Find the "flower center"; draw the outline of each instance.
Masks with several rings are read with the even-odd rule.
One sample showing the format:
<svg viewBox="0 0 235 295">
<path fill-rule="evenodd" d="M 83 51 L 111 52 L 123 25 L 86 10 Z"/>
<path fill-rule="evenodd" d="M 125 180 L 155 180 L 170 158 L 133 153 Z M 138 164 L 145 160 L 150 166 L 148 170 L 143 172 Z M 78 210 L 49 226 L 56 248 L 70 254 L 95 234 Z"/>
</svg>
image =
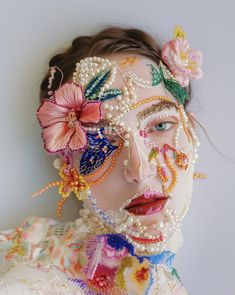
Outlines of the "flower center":
<svg viewBox="0 0 235 295">
<path fill-rule="evenodd" d="M 74 128 L 76 127 L 76 123 L 78 120 L 80 113 L 78 112 L 72 111 L 67 114 L 67 118 L 68 124 L 70 128 Z"/>
<path fill-rule="evenodd" d="M 148 275 L 149 275 L 148 273 L 149 269 L 144 267 L 143 267 L 138 271 L 136 273 L 136 278 L 138 282 L 142 282 L 148 279 Z"/>
<path fill-rule="evenodd" d="M 185 66 L 187 66 L 189 62 L 188 56 L 188 52 L 186 51 L 180 50 L 180 63 Z"/>
</svg>

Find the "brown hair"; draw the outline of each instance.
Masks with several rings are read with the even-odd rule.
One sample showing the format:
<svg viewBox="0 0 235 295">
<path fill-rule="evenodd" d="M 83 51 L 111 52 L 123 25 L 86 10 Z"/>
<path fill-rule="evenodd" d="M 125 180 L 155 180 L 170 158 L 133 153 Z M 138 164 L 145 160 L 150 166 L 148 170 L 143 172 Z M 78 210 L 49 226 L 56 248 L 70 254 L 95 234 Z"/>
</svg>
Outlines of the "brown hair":
<svg viewBox="0 0 235 295">
<path fill-rule="evenodd" d="M 161 57 L 161 46 L 155 41 L 151 35 L 141 30 L 134 28 L 127 28 L 115 27 L 111 26 L 102 30 L 96 34 L 89 36 L 82 36 L 75 38 L 72 42 L 71 46 L 61 53 L 57 54 L 50 59 L 49 63 L 49 67 L 56 66 L 62 70 L 64 76 L 63 83 L 70 79 L 75 69 L 75 64 L 85 57 L 98 56 L 103 57 L 118 53 L 133 53 L 148 57 L 157 64 L 159 64 Z M 47 90 L 48 81 L 50 74 L 50 70 L 48 70 L 40 85 L 40 100 L 42 101 L 46 98 L 48 98 Z M 57 71 L 50 90 L 55 91 L 59 86 L 61 78 L 61 74 Z M 189 86 L 186 90 L 191 97 L 191 87 Z"/>
</svg>

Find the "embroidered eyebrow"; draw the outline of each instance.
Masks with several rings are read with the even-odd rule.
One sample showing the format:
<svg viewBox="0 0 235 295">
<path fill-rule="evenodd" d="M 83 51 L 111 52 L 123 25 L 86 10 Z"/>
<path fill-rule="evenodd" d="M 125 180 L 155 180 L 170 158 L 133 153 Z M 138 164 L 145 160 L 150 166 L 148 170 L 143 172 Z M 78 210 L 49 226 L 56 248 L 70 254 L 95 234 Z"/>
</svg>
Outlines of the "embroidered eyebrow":
<svg viewBox="0 0 235 295">
<path fill-rule="evenodd" d="M 161 111 L 165 109 L 171 110 L 169 109 L 174 108 L 175 108 L 176 111 L 178 111 L 178 109 L 175 103 L 173 102 L 166 102 L 162 101 L 160 102 L 152 105 L 139 112 L 137 115 L 138 121 L 142 120 L 146 118 L 154 113 Z"/>
</svg>

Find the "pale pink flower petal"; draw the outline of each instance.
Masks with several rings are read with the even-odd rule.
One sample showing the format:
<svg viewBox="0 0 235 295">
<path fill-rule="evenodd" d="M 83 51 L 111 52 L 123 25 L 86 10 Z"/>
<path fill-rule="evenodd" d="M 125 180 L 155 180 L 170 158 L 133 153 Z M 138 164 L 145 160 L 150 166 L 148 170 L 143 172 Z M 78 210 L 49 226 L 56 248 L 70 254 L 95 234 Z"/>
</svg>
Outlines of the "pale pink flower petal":
<svg viewBox="0 0 235 295">
<path fill-rule="evenodd" d="M 191 75 L 193 79 L 201 79 L 203 76 L 203 72 L 200 68 L 196 68 L 192 71 Z"/>
<path fill-rule="evenodd" d="M 41 125 L 44 129 L 42 135 L 44 142 L 45 149 L 51 153 L 60 152 L 68 147 L 73 151 L 77 151 L 85 147 L 87 143 L 86 133 L 81 124 L 82 123 L 97 123 L 101 118 L 101 102 L 86 102 L 83 95 L 82 88 L 78 85 L 72 82 L 68 82 L 59 88 L 55 93 L 52 100 L 46 99 L 39 108 L 37 112 L 37 117 Z"/>
<path fill-rule="evenodd" d="M 175 41 L 175 46 L 177 49 L 177 50 L 181 51 L 180 50 L 186 53 L 188 53 L 190 50 L 190 46 L 187 40 L 182 38 L 179 38 L 173 41 Z"/>
<path fill-rule="evenodd" d="M 184 87 L 188 86 L 189 82 L 189 77 L 185 75 L 175 74 L 174 77 L 179 84 L 183 87 Z"/>
<path fill-rule="evenodd" d="M 76 131 L 71 138 L 69 144 L 69 148 L 73 151 L 75 151 L 84 148 L 86 146 L 87 142 L 86 134 L 84 129 L 82 128 L 80 123 L 78 121 L 76 124 Z"/>
<path fill-rule="evenodd" d="M 191 49 L 190 52 L 189 56 L 190 60 L 191 60 L 198 64 L 199 65 L 201 65 L 203 60 L 203 55 L 201 51 L 196 49 Z"/>
<path fill-rule="evenodd" d="M 80 110 L 83 98 L 83 95 L 82 90 L 80 86 L 75 84 L 76 83 L 68 82 L 62 86 L 55 92 L 54 96 L 55 102 L 61 106 L 80 111 L 78 110 Z"/>
<path fill-rule="evenodd" d="M 39 108 L 36 115 L 42 127 L 45 127 L 51 125 L 55 123 L 62 122 L 66 122 L 66 117 L 69 110 L 68 108 L 57 105 L 54 101 L 50 100 L 45 100 L 41 106 Z"/>
<path fill-rule="evenodd" d="M 45 149 L 49 152 L 54 153 L 64 150 L 69 142 L 71 137 L 75 132 L 75 128 L 70 128 L 67 123 L 61 122 L 62 123 L 57 123 L 43 129 L 42 138 L 43 136 Z"/>
<path fill-rule="evenodd" d="M 179 82 L 182 87 L 188 86 L 189 82 L 189 78 L 200 79 L 202 76 L 202 71 L 200 67 L 202 63 L 202 54 L 199 50 L 191 49 L 187 40 L 183 38 L 176 38 L 178 39 L 171 40 L 163 46 L 161 55 L 162 59 L 168 66 L 175 79 Z"/>
<path fill-rule="evenodd" d="M 81 111 L 81 114 L 79 120 L 84 123 L 98 123 L 101 117 L 101 103 L 99 102 L 87 102 L 83 107 Z"/>
</svg>

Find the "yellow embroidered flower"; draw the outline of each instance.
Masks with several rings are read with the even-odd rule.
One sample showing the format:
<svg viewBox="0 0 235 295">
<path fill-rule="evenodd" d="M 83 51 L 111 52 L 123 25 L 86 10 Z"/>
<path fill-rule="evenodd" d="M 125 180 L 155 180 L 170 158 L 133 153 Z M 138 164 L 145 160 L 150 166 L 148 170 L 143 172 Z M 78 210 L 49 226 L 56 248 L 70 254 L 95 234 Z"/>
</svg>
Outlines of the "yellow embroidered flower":
<svg viewBox="0 0 235 295">
<path fill-rule="evenodd" d="M 141 264 L 136 257 L 132 257 L 132 266 L 125 268 L 124 273 L 123 272 L 126 287 L 128 294 L 137 295 L 144 294 L 148 287 L 150 282 L 150 271 L 149 262 L 145 259 Z"/>
</svg>

